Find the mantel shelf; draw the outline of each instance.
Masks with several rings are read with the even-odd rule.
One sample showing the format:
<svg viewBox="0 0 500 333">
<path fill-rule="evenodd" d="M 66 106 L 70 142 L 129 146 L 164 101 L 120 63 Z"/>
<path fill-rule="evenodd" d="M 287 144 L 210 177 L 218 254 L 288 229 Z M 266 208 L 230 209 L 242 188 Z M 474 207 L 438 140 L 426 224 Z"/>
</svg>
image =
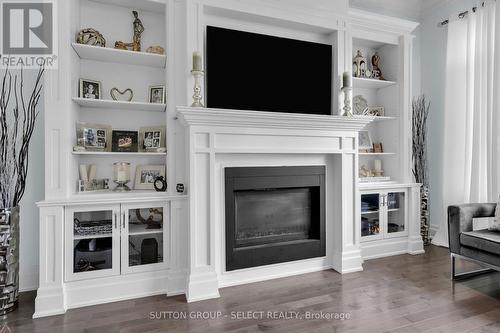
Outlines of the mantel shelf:
<svg viewBox="0 0 500 333">
<path fill-rule="evenodd" d="M 258 128 L 288 129 L 311 130 L 341 131 L 356 132 L 361 130 L 367 125 L 372 122 L 374 117 L 351 117 L 328 115 L 295 114 L 275 112 L 269 112 L 223 109 L 182 107 L 177 107 L 177 115 L 179 120 L 186 126 L 209 126 L 251 128 L 253 129 Z"/>
<path fill-rule="evenodd" d="M 165 112 L 166 108 L 166 104 L 155 103 L 133 102 L 109 100 L 104 100 L 102 99 L 98 100 L 94 99 L 78 98 L 73 98 L 72 100 L 79 105 L 83 107 L 90 108 L 112 109 L 123 110 L 147 111 L 156 112 Z"/>
<path fill-rule="evenodd" d="M 367 119 L 371 120 L 375 122 L 380 121 L 390 120 L 394 120 L 398 119 L 397 117 L 387 116 L 368 116 L 360 115 L 356 115 L 352 117 L 357 117 L 363 119 Z"/>
<path fill-rule="evenodd" d="M 105 156 L 166 156 L 166 152 L 161 153 L 157 152 L 110 152 L 90 151 L 73 151 L 72 153 L 75 155 L 84 155 Z"/>
<path fill-rule="evenodd" d="M 157 54 L 116 49 L 108 47 L 99 47 L 86 45 L 84 44 L 72 43 L 72 46 L 79 58 L 84 59 L 105 62 L 116 63 L 140 66 L 145 66 L 159 68 L 165 68 L 166 62 L 166 56 Z"/>
<path fill-rule="evenodd" d="M 379 89 L 384 88 L 395 85 L 397 83 L 393 81 L 381 80 L 379 80 L 353 77 L 352 79 L 354 88 L 367 89 Z"/>
</svg>

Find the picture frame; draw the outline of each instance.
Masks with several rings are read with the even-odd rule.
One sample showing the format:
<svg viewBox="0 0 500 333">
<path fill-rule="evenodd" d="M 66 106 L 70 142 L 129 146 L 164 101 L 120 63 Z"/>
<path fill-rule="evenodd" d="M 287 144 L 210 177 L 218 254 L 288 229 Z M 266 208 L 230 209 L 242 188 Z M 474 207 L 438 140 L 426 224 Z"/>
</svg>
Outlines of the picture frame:
<svg viewBox="0 0 500 333">
<path fill-rule="evenodd" d="M 157 177 L 161 176 L 165 178 L 166 170 L 165 165 L 139 165 L 136 167 L 136 171 L 134 185 L 134 189 L 139 190 L 154 190 L 154 182 Z"/>
<path fill-rule="evenodd" d="M 381 106 L 376 106 L 378 107 L 368 107 L 365 112 L 365 115 L 370 116 L 378 116 L 382 117 L 385 116 L 385 108 Z"/>
<path fill-rule="evenodd" d="M 163 85 L 153 85 L 149 87 L 148 96 L 149 103 L 161 104 L 165 104 L 166 96 L 166 87 Z"/>
<path fill-rule="evenodd" d="M 363 130 L 358 132 L 358 146 L 359 152 L 372 152 L 373 148 L 373 144 L 369 131 Z"/>
<path fill-rule="evenodd" d="M 110 139 L 111 141 L 112 131 L 111 126 L 103 124 L 83 123 L 76 123 L 76 132 L 77 146 L 83 148 L 87 151 L 103 151 L 110 152 L 111 148 Z"/>
<path fill-rule="evenodd" d="M 80 78 L 79 83 L 79 96 L 80 98 L 91 99 L 101 99 L 102 95 L 101 83 L 102 82 L 93 80 Z"/>
<path fill-rule="evenodd" d="M 152 127 L 141 127 L 139 131 L 139 151 L 144 152 L 154 152 L 161 148 L 165 149 L 166 145 L 166 126 L 154 126 Z"/>
<path fill-rule="evenodd" d="M 138 131 L 120 130 L 112 130 L 112 152 L 138 152 Z"/>
<path fill-rule="evenodd" d="M 382 143 L 373 143 L 373 152 L 376 153 L 383 153 L 383 147 Z"/>
</svg>

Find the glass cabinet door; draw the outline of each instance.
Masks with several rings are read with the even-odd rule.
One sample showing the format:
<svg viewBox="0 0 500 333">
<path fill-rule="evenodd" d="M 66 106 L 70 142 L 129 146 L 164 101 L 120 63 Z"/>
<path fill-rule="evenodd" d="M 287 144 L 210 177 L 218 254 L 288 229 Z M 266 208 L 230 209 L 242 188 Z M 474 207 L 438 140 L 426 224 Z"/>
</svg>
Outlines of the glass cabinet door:
<svg viewBox="0 0 500 333">
<path fill-rule="evenodd" d="M 386 203 L 385 203 L 387 211 L 387 235 L 390 236 L 390 235 L 395 236 L 398 234 L 406 232 L 406 227 L 405 223 L 406 219 L 406 213 L 405 192 L 388 192 L 386 195 Z"/>
<path fill-rule="evenodd" d="M 107 276 L 119 274 L 119 234 L 117 216 L 117 210 L 109 206 L 99 210 L 70 210 L 67 219 L 67 249 L 66 254 L 67 258 L 66 275 L 66 280 L 74 280 Z"/>
<path fill-rule="evenodd" d="M 361 194 L 361 232 L 362 240 L 368 240 L 381 237 L 382 236 L 381 231 L 381 196 L 377 192 L 372 194 Z"/>
<path fill-rule="evenodd" d="M 165 255 L 166 249 L 165 244 L 165 240 L 167 221 L 168 217 L 167 210 L 164 204 L 154 205 L 150 204 L 146 206 L 122 206 L 123 213 L 122 254 L 122 270 L 125 272 L 135 272 L 161 269 L 165 267 Z"/>
</svg>

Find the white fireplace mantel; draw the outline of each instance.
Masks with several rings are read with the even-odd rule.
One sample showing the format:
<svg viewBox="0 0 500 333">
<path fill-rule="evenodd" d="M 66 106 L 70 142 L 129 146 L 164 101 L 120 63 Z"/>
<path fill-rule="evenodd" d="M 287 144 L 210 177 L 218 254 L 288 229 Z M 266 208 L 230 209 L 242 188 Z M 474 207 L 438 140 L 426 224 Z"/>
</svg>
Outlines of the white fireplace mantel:
<svg viewBox="0 0 500 333">
<path fill-rule="evenodd" d="M 341 273 L 348 273 L 362 270 L 362 261 L 360 249 L 360 227 L 358 222 L 360 213 L 359 192 L 357 181 L 358 159 L 358 132 L 374 119 L 367 117 L 351 117 L 297 114 L 200 108 L 177 107 L 177 118 L 186 129 L 190 194 L 189 213 L 189 273 L 186 293 L 188 301 L 196 301 L 219 296 L 218 287 L 233 285 L 327 269 L 333 269 Z M 326 257 L 225 272 L 224 215 L 224 168 L 232 166 L 280 166 L 285 165 L 326 165 Z"/>
<path fill-rule="evenodd" d="M 326 115 L 292 114 L 286 113 L 236 110 L 182 107 L 177 107 L 177 113 L 182 123 L 187 126 L 201 126 L 234 127 L 287 129 L 314 130 L 341 131 L 359 131 L 374 119 L 374 117 L 355 116 L 351 117 Z"/>
</svg>

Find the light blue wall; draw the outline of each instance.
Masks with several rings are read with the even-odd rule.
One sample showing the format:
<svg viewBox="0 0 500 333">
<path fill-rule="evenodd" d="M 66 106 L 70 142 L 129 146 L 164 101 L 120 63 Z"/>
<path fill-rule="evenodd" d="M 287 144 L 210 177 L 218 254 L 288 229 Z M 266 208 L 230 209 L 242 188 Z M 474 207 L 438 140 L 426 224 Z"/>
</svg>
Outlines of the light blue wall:
<svg viewBox="0 0 500 333">
<path fill-rule="evenodd" d="M 436 8 L 430 13 L 422 18 L 420 28 L 421 72 L 422 92 L 431 103 L 430 112 L 428 123 L 429 174 L 430 188 L 430 216 L 431 230 L 439 225 L 440 211 L 443 205 L 442 196 L 442 172 L 443 138 L 444 116 L 443 118 L 445 80 L 444 71 L 446 59 L 447 27 L 438 27 L 438 22 L 443 20 L 462 11 L 472 8 L 474 1 L 468 0 L 454 0 L 447 2 Z"/>
</svg>

